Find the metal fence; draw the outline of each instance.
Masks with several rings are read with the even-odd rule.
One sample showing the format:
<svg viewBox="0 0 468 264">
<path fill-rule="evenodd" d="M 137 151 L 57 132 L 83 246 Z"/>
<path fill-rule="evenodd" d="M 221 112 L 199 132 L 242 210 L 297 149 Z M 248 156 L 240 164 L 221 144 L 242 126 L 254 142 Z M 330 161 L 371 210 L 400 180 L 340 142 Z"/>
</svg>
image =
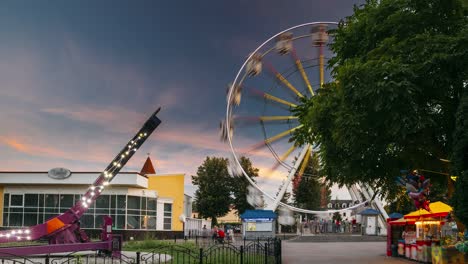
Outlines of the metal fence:
<svg viewBox="0 0 468 264">
<path fill-rule="evenodd" d="M 152 264 L 156 263 L 219 264 L 265 264 L 269 263 L 276 264 L 281 264 L 281 239 L 276 239 L 263 240 L 243 241 L 238 244 L 232 244 L 226 243 L 218 244 L 214 244 L 207 247 L 190 247 L 182 244 L 162 245 L 154 248 L 148 252 L 125 252 L 120 258 L 110 257 L 105 254 L 93 253 L 82 253 L 78 252 L 66 255 L 57 255 L 22 257 L 16 256 L 0 257 L 0 264 L 118 264 Z"/>
</svg>

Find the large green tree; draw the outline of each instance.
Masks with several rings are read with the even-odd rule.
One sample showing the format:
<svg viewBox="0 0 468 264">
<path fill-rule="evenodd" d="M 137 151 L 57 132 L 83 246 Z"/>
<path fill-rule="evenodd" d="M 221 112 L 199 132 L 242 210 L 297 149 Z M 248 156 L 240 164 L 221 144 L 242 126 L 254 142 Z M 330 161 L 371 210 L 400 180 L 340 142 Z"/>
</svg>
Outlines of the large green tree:
<svg viewBox="0 0 468 264">
<path fill-rule="evenodd" d="M 212 218 L 212 225 L 217 225 L 217 218 L 225 215 L 229 212 L 231 203 L 230 186 L 231 179 L 228 173 L 228 160 L 224 158 L 214 157 L 207 157 L 204 161 L 202 165 L 198 167 L 197 174 L 192 177 L 192 183 L 199 188 L 195 193 L 195 198 L 194 203 L 200 216 L 204 218 Z"/>
<path fill-rule="evenodd" d="M 468 228 L 468 85 L 465 85 L 464 93 L 457 113 L 457 128 L 454 134 L 454 150 L 452 155 L 453 167 L 453 174 L 459 176 L 456 182 L 454 195 L 452 200 L 453 202 L 455 214 L 460 221 Z"/>
<path fill-rule="evenodd" d="M 395 187 L 394 179 L 402 168 L 421 168 L 437 171 L 447 171 L 447 167 L 439 160 L 449 158 L 452 151 L 455 116 L 467 76 L 468 63 L 466 43 L 468 43 L 467 24 L 467 10 L 460 0 L 370 0 L 360 7 L 355 7 L 353 15 L 349 17 L 333 32 L 334 40 L 330 47 L 336 56 L 329 61 L 334 81 L 319 91 L 319 95 L 305 100 L 294 110 L 304 127 L 295 131 L 294 139 L 297 143 L 320 142 L 320 154 L 328 180 L 342 184 L 350 184 L 360 181 L 379 187 L 386 193 L 395 195 L 399 189 Z"/>
<path fill-rule="evenodd" d="M 248 188 L 250 185 L 249 181 L 246 179 L 244 175 L 233 175 L 231 183 L 229 186 L 231 187 L 232 201 L 232 206 L 236 209 L 238 214 L 242 214 L 245 210 L 250 209 L 254 209 L 254 207 L 248 203 L 247 198 L 248 192 Z M 254 167 L 253 166 L 251 161 L 249 158 L 242 156 L 239 161 L 241 165 L 245 172 L 249 175 L 251 179 L 255 181 L 254 178 L 258 176 L 259 169 Z"/>
<path fill-rule="evenodd" d="M 295 206 L 306 209 L 312 210 L 316 210 L 320 209 L 321 195 L 322 188 L 328 188 L 321 181 L 322 176 L 320 170 L 320 166 L 318 156 L 315 152 L 309 159 L 309 163 L 305 169 L 304 174 L 300 179 L 298 183 L 296 188 L 293 188 L 293 198 Z M 296 175 L 294 181 L 298 181 L 298 175 Z"/>
</svg>

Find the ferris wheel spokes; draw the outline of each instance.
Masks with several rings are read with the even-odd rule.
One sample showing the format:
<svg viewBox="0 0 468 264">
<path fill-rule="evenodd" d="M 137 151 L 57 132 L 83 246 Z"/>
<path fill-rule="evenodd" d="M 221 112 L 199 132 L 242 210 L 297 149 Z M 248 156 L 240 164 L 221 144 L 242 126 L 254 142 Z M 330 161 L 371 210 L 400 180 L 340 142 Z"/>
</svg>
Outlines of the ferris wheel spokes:
<svg viewBox="0 0 468 264">
<path fill-rule="evenodd" d="M 309 153 L 311 145 L 307 144 L 302 150 L 296 162 L 293 167 L 290 171 L 287 178 L 286 182 L 283 185 L 278 194 L 275 198 L 272 204 L 271 204 L 266 208 L 269 210 L 275 211 L 284 195 L 288 187 L 300 165 L 302 160 L 304 159 L 307 153 Z"/>
</svg>

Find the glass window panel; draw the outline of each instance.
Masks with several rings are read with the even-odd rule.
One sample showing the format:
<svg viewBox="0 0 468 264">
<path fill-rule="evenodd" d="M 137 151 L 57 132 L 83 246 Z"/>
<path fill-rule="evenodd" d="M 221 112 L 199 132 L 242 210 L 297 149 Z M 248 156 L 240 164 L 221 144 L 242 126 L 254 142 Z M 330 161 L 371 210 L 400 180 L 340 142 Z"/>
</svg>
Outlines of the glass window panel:
<svg viewBox="0 0 468 264">
<path fill-rule="evenodd" d="M 10 206 L 13 207 L 13 206 L 18 207 L 23 207 L 23 198 L 24 198 L 22 194 L 18 195 L 19 194 L 11 194 L 10 197 Z"/>
<path fill-rule="evenodd" d="M 95 211 L 96 214 L 103 214 L 108 215 L 110 214 L 110 210 L 108 209 L 102 209 L 96 208 Z"/>
<path fill-rule="evenodd" d="M 169 223 L 164 223 L 163 226 L 164 230 L 171 230 L 171 224 Z"/>
<path fill-rule="evenodd" d="M 55 208 L 56 206 L 58 209 L 59 203 L 59 195 L 57 194 L 46 194 L 45 197 L 45 207 L 51 207 Z"/>
<path fill-rule="evenodd" d="M 94 228 L 94 216 L 90 214 L 86 214 L 82 216 L 80 220 L 81 222 L 81 227 L 84 228 Z"/>
<path fill-rule="evenodd" d="M 24 212 L 35 213 L 39 212 L 38 211 L 38 207 L 25 207 L 24 210 Z"/>
<path fill-rule="evenodd" d="M 173 219 L 169 218 L 164 218 L 164 223 L 171 223 L 171 220 Z"/>
<path fill-rule="evenodd" d="M 44 203 L 45 195 L 43 194 L 39 194 L 39 207 L 44 207 Z"/>
<path fill-rule="evenodd" d="M 45 212 L 48 213 L 54 213 L 58 214 L 58 208 L 44 208 Z"/>
<path fill-rule="evenodd" d="M 126 196 L 128 197 L 128 201 L 127 208 L 130 209 L 140 209 L 140 203 L 141 197 L 135 196 Z"/>
<path fill-rule="evenodd" d="M 164 206 L 164 211 L 167 212 L 171 212 L 172 210 L 172 204 L 165 203 Z"/>
<path fill-rule="evenodd" d="M 140 216 L 131 215 L 127 215 L 127 229 L 140 229 Z"/>
<path fill-rule="evenodd" d="M 10 208 L 9 212 L 10 210 L 10 212 L 21 213 L 23 212 L 23 208 L 19 207 L 21 208 L 15 207 L 11 208 Z"/>
<path fill-rule="evenodd" d="M 39 195 L 37 194 L 25 194 L 25 201 L 24 206 L 27 207 L 33 207 L 37 208 L 38 207 Z"/>
<path fill-rule="evenodd" d="M 104 222 L 103 219 L 105 215 L 97 215 L 99 214 L 95 215 L 95 228 L 102 228 Z"/>
<path fill-rule="evenodd" d="M 108 195 L 102 195 L 98 197 L 96 201 L 96 208 L 109 208 L 110 202 L 110 196 Z"/>
<path fill-rule="evenodd" d="M 70 194 L 61 194 L 60 197 L 60 207 L 66 209 L 68 209 L 72 207 L 74 202 L 74 195 Z"/>
<path fill-rule="evenodd" d="M 118 207 L 117 206 L 117 197 L 116 195 L 112 195 L 111 198 L 111 209 L 114 208 Z"/>
<path fill-rule="evenodd" d="M 38 214 L 36 213 L 25 213 L 24 216 L 24 226 L 32 226 L 37 224 L 38 222 Z"/>
<path fill-rule="evenodd" d="M 138 210 L 127 210 L 127 214 L 138 215 L 140 215 L 140 212 L 142 211 Z"/>
<path fill-rule="evenodd" d="M 3 226 L 9 226 L 8 219 L 9 221 L 9 214 L 6 212 L 4 212 L 3 215 Z"/>
<path fill-rule="evenodd" d="M 150 216 L 148 216 L 147 223 L 147 229 L 156 229 L 156 217 Z"/>
<path fill-rule="evenodd" d="M 142 210 L 146 210 L 147 206 L 146 199 L 146 197 L 141 197 L 141 208 Z"/>
<path fill-rule="evenodd" d="M 6 193 L 4 195 L 4 208 L 8 208 L 9 206 L 9 199 L 10 195 Z"/>
<path fill-rule="evenodd" d="M 118 195 L 117 198 L 117 208 L 120 208 L 125 210 L 126 206 L 126 196 L 124 195 Z"/>
<path fill-rule="evenodd" d="M 15 226 L 19 227 L 24 225 L 22 223 L 23 215 L 22 213 L 10 213 L 9 224 L 9 226 Z"/>
<path fill-rule="evenodd" d="M 125 216 L 123 215 L 116 215 L 118 216 L 114 219 L 116 219 L 116 222 L 115 226 L 119 229 L 124 229 L 125 227 Z"/>
<path fill-rule="evenodd" d="M 164 217 L 171 217 L 172 215 L 172 213 L 170 212 L 164 212 Z"/>
<path fill-rule="evenodd" d="M 147 210 L 151 210 L 156 211 L 157 209 L 157 202 L 156 198 L 148 198 L 148 201 Z"/>
</svg>

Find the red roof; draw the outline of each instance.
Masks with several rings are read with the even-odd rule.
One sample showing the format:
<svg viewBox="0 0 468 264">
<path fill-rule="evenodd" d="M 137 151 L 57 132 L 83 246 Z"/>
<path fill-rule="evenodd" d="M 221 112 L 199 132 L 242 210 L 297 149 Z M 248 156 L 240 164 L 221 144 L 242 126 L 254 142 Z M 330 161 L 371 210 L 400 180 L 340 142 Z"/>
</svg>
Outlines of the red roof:
<svg viewBox="0 0 468 264">
<path fill-rule="evenodd" d="M 148 157 L 143 166 L 140 172 L 140 174 L 144 175 L 149 174 L 156 174 L 154 167 L 150 158 L 151 157 Z"/>
</svg>

